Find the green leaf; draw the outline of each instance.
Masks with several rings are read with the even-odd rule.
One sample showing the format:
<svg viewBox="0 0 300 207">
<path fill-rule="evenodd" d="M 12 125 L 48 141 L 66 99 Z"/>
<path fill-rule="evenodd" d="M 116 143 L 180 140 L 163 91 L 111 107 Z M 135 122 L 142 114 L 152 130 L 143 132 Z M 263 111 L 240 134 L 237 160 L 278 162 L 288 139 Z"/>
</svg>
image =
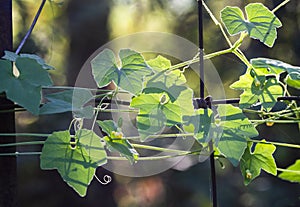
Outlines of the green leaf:
<svg viewBox="0 0 300 207">
<path fill-rule="evenodd" d="M 220 121 L 218 125 L 223 131 L 219 141 L 218 146 L 219 151 L 227 157 L 234 166 L 237 166 L 247 146 L 247 139 L 249 138 L 258 136 L 258 132 L 248 118 L 243 114 L 241 109 L 228 104 L 223 104 L 218 106 L 218 110 Z"/>
<path fill-rule="evenodd" d="M 147 64 L 157 73 L 168 69 L 171 67 L 171 61 L 168 59 L 160 55 L 157 56 L 157 57 L 148 61 L 147 60 Z"/>
<path fill-rule="evenodd" d="M 290 166 L 281 173 L 280 173 L 278 177 L 284 180 L 286 180 L 292 182 L 296 182 L 300 183 L 300 159 L 298 159 L 294 164 Z"/>
<path fill-rule="evenodd" d="M 252 66 L 258 69 L 263 69 L 267 70 L 268 73 L 265 74 L 279 74 L 283 72 L 287 72 L 288 74 L 286 81 L 289 86 L 299 89 L 300 87 L 300 67 L 291 65 L 281 61 L 267 58 L 256 58 L 251 60 L 251 64 L 254 65 Z"/>
<path fill-rule="evenodd" d="M 165 126 L 172 126 L 178 123 L 182 123 L 182 114 L 180 106 L 172 102 L 169 97 L 166 93 L 152 93 L 147 94 L 142 94 L 132 99 L 130 106 L 134 108 L 138 108 L 139 112 L 137 118 L 137 125 L 140 136 L 142 141 L 146 140 L 149 135 L 158 133 L 162 131 Z"/>
<path fill-rule="evenodd" d="M 15 64 L 17 69 L 19 73 L 19 76 L 15 76 L 13 72 L 12 63 L 7 60 L 0 60 L 0 93 L 5 92 L 8 98 L 13 101 L 16 102 L 30 112 L 34 114 L 38 114 L 41 98 L 41 90 L 42 86 L 48 86 L 52 84 L 51 79 L 47 71 L 42 68 L 42 66 L 32 59 L 22 57 L 18 57 Z"/>
<path fill-rule="evenodd" d="M 131 164 L 138 160 L 139 155 L 137 152 L 128 140 L 124 139 L 122 139 L 123 135 L 121 131 L 117 126 L 112 120 L 106 120 L 104 121 L 97 121 L 98 124 L 101 128 L 108 136 L 103 137 L 103 138 L 109 147 L 110 148 L 115 150 L 125 157 L 129 160 Z"/>
<path fill-rule="evenodd" d="M 13 52 L 9 51 L 4 51 L 5 55 L 1 58 L 8 60 L 12 61 L 10 62 L 15 62 L 18 57 L 26 57 L 37 61 L 37 63 L 41 65 L 44 69 L 49 70 L 55 69 L 51 66 L 46 64 L 44 60 L 40 57 L 38 55 L 32 54 L 20 54 L 20 56 Z"/>
<path fill-rule="evenodd" d="M 267 111 L 271 110 L 277 101 L 277 98 L 283 95 L 284 93 L 283 89 L 278 82 L 276 78 L 272 78 L 266 79 L 265 76 L 260 76 L 255 73 L 253 78 L 251 75 L 249 71 L 249 69 L 244 75 L 240 76 L 240 77 L 239 81 L 237 81 L 230 86 L 231 88 L 239 90 L 244 90 L 240 97 L 240 101 L 239 103 L 241 108 L 244 108 L 249 107 L 259 101 L 262 105 Z"/>
<path fill-rule="evenodd" d="M 184 115 L 188 116 L 194 114 L 194 108 L 192 99 L 193 97 L 193 90 L 186 86 L 186 79 L 184 75 L 180 70 L 167 71 L 165 70 L 171 67 L 171 61 L 161 56 L 159 56 L 154 59 L 148 61 L 147 63 L 152 67 L 155 72 L 155 74 L 151 76 L 146 78 L 146 86 L 143 92 L 147 94 L 152 93 L 167 93 L 171 101 L 175 104 L 180 106 L 181 110 L 182 116 Z"/>
<path fill-rule="evenodd" d="M 213 114 L 212 110 L 210 109 L 203 109 L 201 108 L 196 110 L 194 115 L 192 116 L 185 116 L 183 117 L 184 121 L 184 125 L 183 127 L 186 132 L 194 133 L 196 135 L 194 135 L 197 141 L 202 144 L 208 142 L 212 139 L 212 135 L 210 130 L 212 130 Z"/>
<path fill-rule="evenodd" d="M 81 196 L 85 196 L 89 185 L 95 174 L 96 167 L 103 165 L 107 162 L 107 156 L 99 137 L 91 130 L 82 129 L 77 131 L 75 136 L 75 140 L 71 143 L 71 137 L 69 131 L 61 131 L 52 133 L 47 139 L 43 147 L 41 157 L 41 169 L 49 170 L 52 169 L 57 169 L 64 181 L 70 186 Z"/>
<path fill-rule="evenodd" d="M 44 59 L 43 59 L 37 55 L 33 54 L 20 54 L 20 57 L 26 57 L 37 61 L 39 65 L 40 64 L 43 68 L 44 69 L 48 70 L 52 70 L 55 68 L 45 63 Z"/>
<path fill-rule="evenodd" d="M 297 89 L 300 89 L 300 79 L 299 81 L 300 76 L 297 72 L 297 74 L 294 74 L 292 73 L 288 75 L 286 81 L 286 82 L 288 85 Z"/>
<path fill-rule="evenodd" d="M 105 49 L 100 53 L 91 61 L 92 69 L 92 73 L 97 84 L 99 88 L 106 86 L 112 81 L 118 86 L 127 91 L 135 95 L 141 92 L 143 88 L 143 82 L 144 76 L 152 74 L 152 69 L 148 66 L 141 54 L 135 51 L 128 49 L 124 49 L 120 50 L 119 55 L 121 61 L 121 65 L 120 69 L 117 65 L 116 59 L 113 51 L 109 49 Z"/>
<path fill-rule="evenodd" d="M 76 117 L 85 118 L 92 118 L 92 117 L 94 113 L 94 107 L 90 106 L 84 106 L 85 104 L 94 98 L 93 95 L 90 90 L 83 88 L 75 88 L 71 90 L 67 90 L 60 92 L 54 93 L 46 95 L 45 98 L 50 102 L 46 102 L 40 109 L 40 114 L 50 114 L 61 113 L 65 112 L 72 111 Z"/>
<path fill-rule="evenodd" d="M 230 35 L 235 35 L 239 33 L 244 31 L 248 33 L 253 39 L 258 39 L 266 45 L 272 47 L 277 37 L 277 33 L 276 29 L 282 26 L 280 20 L 276 17 L 272 11 L 271 11 L 261 3 L 250 3 L 245 8 L 247 18 L 246 20 L 242 12 L 238 7 L 234 7 L 228 6 L 221 11 L 221 18 L 227 30 Z"/>
<path fill-rule="evenodd" d="M 20 56 L 15 53 L 10 51 L 5 50 L 7 51 L 4 51 L 4 55 L 5 54 L 2 58 L 6 60 L 10 60 L 11 62 L 15 62 L 16 60 L 16 59 Z"/>
<path fill-rule="evenodd" d="M 256 144 L 254 152 L 250 152 L 253 147 L 251 142 L 245 151 L 241 160 L 240 167 L 244 180 L 244 184 L 247 185 L 254 179 L 258 176 L 259 176 L 262 168 L 264 171 L 273 175 L 277 175 L 277 170 L 275 161 L 273 157 L 273 154 L 276 149 L 275 145 L 263 143 L 258 143 Z M 265 142 L 265 140 L 262 141 Z"/>
</svg>

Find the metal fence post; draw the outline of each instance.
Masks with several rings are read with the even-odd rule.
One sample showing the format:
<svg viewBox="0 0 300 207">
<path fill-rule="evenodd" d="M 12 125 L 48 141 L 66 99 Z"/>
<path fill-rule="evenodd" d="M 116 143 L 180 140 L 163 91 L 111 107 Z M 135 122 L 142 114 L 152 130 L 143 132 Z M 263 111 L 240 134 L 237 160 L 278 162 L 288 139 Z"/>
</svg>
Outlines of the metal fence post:
<svg viewBox="0 0 300 207">
<path fill-rule="evenodd" d="M 13 207 L 17 206 L 17 196 L 16 183 L 17 185 L 16 157 L 10 156 L 12 157 L 0 157 L 0 207 Z M 12 0 L 0 0 L 0 54 L 2 58 L 5 50 L 12 50 Z M 0 113 L 0 133 L 15 133 L 15 115 L 13 111 L 9 113 Z M 2 96 L 0 98 L 0 105 L 5 107 L 9 109 L 14 109 L 14 103 Z M 10 143 L 15 141 L 15 137 L 0 137 L 0 144 Z M 15 152 L 17 148 L 13 147 L 6 147 L 4 148 L 0 148 L 0 152 L 3 153 Z"/>
</svg>

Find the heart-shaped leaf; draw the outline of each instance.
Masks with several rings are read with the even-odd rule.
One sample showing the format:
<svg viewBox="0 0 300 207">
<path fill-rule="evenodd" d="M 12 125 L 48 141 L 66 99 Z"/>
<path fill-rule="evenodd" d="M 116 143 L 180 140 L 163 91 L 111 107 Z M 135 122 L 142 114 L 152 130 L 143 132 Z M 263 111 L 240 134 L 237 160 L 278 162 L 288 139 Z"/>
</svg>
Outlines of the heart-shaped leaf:
<svg viewBox="0 0 300 207">
<path fill-rule="evenodd" d="M 277 170 L 275 161 L 273 157 L 273 154 L 276 149 L 275 145 L 263 143 L 258 143 L 256 144 L 254 152 L 251 152 L 252 147 L 252 143 L 250 143 L 244 153 L 241 160 L 240 167 L 242 173 L 244 178 L 244 182 L 246 186 L 247 185 L 254 179 L 258 176 L 260 175 L 261 169 L 273 175 L 277 175 Z"/>
<path fill-rule="evenodd" d="M 99 137 L 91 130 L 82 129 L 82 130 L 77 131 L 74 140 L 72 141 L 69 131 L 65 131 L 53 132 L 47 139 L 43 147 L 41 157 L 41 169 L 49 170 L 53 169 L 57 169 L 64 181 L 69 185 L 81 196 L 86 196 L 87 189 L 95 174 L 96 167 L 103 165 L 107 162 L 107 157 L 106 152 L 103 147 Z"/>
<path fill-rule="evenodd" d="M 247 19 L 244 16 L 242 11 L 238 7 L 234 7 L 228 6 L 221 11 L 221 18 L 227 30 L 230 35 L 235 35 L 239 33 L 244 31 L 248 33 L 253 39 L 258 39 L 266 45 L 272 47 L 277 37 L 277 33 L 276 29 L 282 26 L 280 20 L 276 17 L 272 11 L 271 11 L 261 3 L 250 3 L 245 8 Z"/>
<path fill-rule="evenodd" d="M 120 69 L 117 65 L 117 62 L 113 51 L 109 49 L 105 49 L 96 56 L 91 62 L 92 69 L 92 73 L 97 84 L 99 88 L 106 86 L 112 81 L 118 86 L 127 91 L 135 95 L 139 94 L 143 88 L 143 82 L 144 76 L 150 75 L 152 73 L 152 69 L 147 64 L 141 54 L 133 50 L 128 49 L 124 49 L 120 50 L 119 55 L 121 62 Z"/>
<path fill-rule="evenodd" d="M 133 164 L 138 159 L 139 155 L 138 153 L 127 139 L 122 139 L 123 137 L 123 133 L 122 133 L 120 128 L 117 127 L 116 123 L 115 123 L 111 120 L 105 120 L 103 121 L 97 121 L 98 124 L 101 128 L 107 135 L 108 136 L 103 137 L 104 141 L 106 142 L 110 149 L 116 150 L 118 152 L 125 157 Z"/>
<path fill-rule="evenodd" d="M 287 180 L 291 182 L 296 182 L 300 183 L 300 159 L 297 159 L 295 163 L 290 166 L 281 173 L 280 173 L 278 177 L 284 180 Z"/>
<path fill-rule="evenodd" d="M 219 151 L 227 157 L 231 162 L 235 166 L 237 166 L 247 146 L 247 138 L 250 138 L 258 136 L 258 132 L 248 118 L 243 114 L 241 109 L 228 104 L 222 104 L 218 106 L 218 111 L 220 122 L 217 126 L 221 128 L 222 133 L 219 141 L 218 146 Z"/>
<path fill-rule="evenodd" d="M 92 117 L 94 113 L 94 107 L 92 106 L 84 106 L 86 103 L 93 99 L 93 95 L 90 90 L 82 88 L 75 88 L 71 90 L 67 90 L 60 92 L 54 93 L 46 95 L 45 98 L 50 102 L 46 102 L 40 109 L 40 114 L 48 114 L 61 113 L 65 112 L 72 111 L 73 113 L 76 117 L 85 118 L 92 118 Z"/>
<path fill-rule="evenodd" d="M 41 100 L 41 90 L 42 86 L 48 86 L 52 85 L 51 79 L 48 73 L 36 60 L 25 57 L 17 57 L 15 64 L 16 67 L 15 71 L 15 75 L 13 71 L 12 62 L 5 60 L 0 60 L 0 93 L 5 92 L 8 98 L 13 101 L 16 102 L 30 112 L 34 114 L 38 114 Z"/>
<path fill-rule="evenodd" d="M 137 125 L 140 136 L 143 142 L 149 135 L 158 133 L 166 126 L 172 126 L 178 123 L 182 123 L 182 114 L 180 106 L 172 102 L 169 97 L 166 93 L 151 93 L 147 94 L 142 94 L 132 99 L 130 106 L 139 109 L 139 112 L 137 118 Z"/>
</svg>

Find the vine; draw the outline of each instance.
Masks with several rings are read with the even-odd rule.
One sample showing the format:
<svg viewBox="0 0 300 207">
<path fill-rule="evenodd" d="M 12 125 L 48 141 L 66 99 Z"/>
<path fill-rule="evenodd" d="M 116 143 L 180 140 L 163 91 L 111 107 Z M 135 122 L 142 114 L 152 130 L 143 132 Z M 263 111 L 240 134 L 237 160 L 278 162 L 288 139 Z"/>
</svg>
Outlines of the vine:
<svg viewBox="0 0 300 207">
<path fill-rule="evenodd" d="M 72 111 L 74 117 L 67 130 L 54 132 L 50 134 L 18 133 L 14 134 L 2 133 L 0 136 L 15 136 L 46 137 L 47 140 L 1 144 L 0 147 L 28 145 L 43 145 L 42 152 L 26 152 L 2 153 L 0 156 L 40 155 L 42 170 L 57 169 L 63 179 L 81 196 L 85 196 L 88 186 L 94 177 L 101 183 L 107 184 L 112 178 L 104 177 L 103 183 L 95 174 L 96 169 L 111 160 L 125 160 L 133 164 L 137 162 L 166 159 L 182 156 L 210 156 L 206 148 L 213 147 L 213 156 L 227 158 L 236 168 L 239 164 L 246 186 L 260 174 L 261 170 L 285 180 L 293 182 L 300 182 L 300 159 L 286 169 L 278 168 L 273 154 L 278 147 L 300 148 L 298 144 L 273 142 L 260 136 L 256 128 L 260 124 L 271 126 L 275 123 L 300 124 L 300 107 L 296 101 L 299 97 L 290 95 L 289 88 L 300 89 L 300 68 L 278 60 L 261 57 L 248 60 L 240 48 L 246 38 L 256 39 L 272 48 L 277 37 L 277 31 L 282 25 L 275 12 L 290 1 L 285 0 L 271 11 L 261 3 L 251 3 L 245 7 L 246 18 L 240 8 L 227 6 L 221 12 L 221 23 L 217 19 L 207 5 L 202 1 L 204 7 L 213 21 L 220 30 L 230 48 L 205 55 L 203 59 L 209 59 L 230 53 L 236 55 L 247 67 L 246 71 L 230 88 L 243 91 L 239 99 L 227 100 L 211 100 L 214 109 L 206 107 L 194 108 L 194 103 L 202 100 L 194 97 L 193 90 L 186 85 L 186 79 L 183 72 L 188 69 L 190 64 L 197 62 L 201 59 L 198 54 L 190 60 L 174 65 L 167 58 L 160 55 L 147 61 L 140 52 L 129 49 L 122 49 L 117 56 L 111 49 L 104 49 L 91 62 L 93 77 L 99 89 L 95 89 L 52 86 L 52 82 L 47 70 L 54 69 L 37 56 L 30 54 L 19 54 L 26 40 L 32 31 L 45 2 L 43 2 L 28 32 L 15 53 L 7 51 L 0 61 L 0 92 L 23 108 L 36 115 L 52 114 Z M 131 137 L 123 134 L 121 119 L 117 124 L 112 120 L 98 121 L 98 114 L 114 112 L 129 112 L 135 115 L 136 126 L 140 136 Z M 145 144 L 148 139 L 182 138 L 191 137 L 199 143 L 198 148 L 190 151 L 160 147 Z M 110 102 L 121 93 L 130 94 L 132 98 L 125 109 L 109 109 Z M 52 89 L 61 89 L 61 91 L 45 95 L 46 102 L 41 104 L 41 92 L 43 88 Z M 161 156 L 143 156 L 138 149 L 169 153 Z M 92 128 L 84 128 L 83 122 L 87 119 L 92 120 Z M 238 40 L 232 44 L 228 35 L 239 35 Z M 100 89 L 112 83 L 115 85 L 115 90 Z M 100 128 L 105 136 L 100 137 L 95 131 L 96 126 Z M 256 114 L 260 119 L 250 119 L 244 114 Z M 108 156 L 107 151 L 119 152 L 120 156 Z M 177 129 L 176 133 L 161 133 L 166 129 Z M 97 106 L 88 104 L 95 99 Z M 119 100 L 114 101 L 118 104 L 126 103 Z M 239 102 L 238 107 L 229 104 Z M 15 112 L 20 111 L 16 105 Z M 70 132 L 73 126 L 75 133 Z M 11 109 L 1 111 L 4 113 Z M 121 60 L 119 65 L 117 59 Z"/>
</svg>

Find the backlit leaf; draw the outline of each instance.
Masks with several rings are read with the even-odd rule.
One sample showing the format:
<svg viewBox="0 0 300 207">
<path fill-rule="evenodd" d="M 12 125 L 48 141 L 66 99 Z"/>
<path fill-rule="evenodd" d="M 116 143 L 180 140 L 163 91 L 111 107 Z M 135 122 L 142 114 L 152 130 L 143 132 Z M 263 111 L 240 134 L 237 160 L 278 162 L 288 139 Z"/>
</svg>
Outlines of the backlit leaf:
<svg viewBox="0 0 300 207">
<path fill-rule="evenodd" d="M 251 60 L 251 64 L 254 65 L 252 66 L 258 69 L 263 69 L 267 70 L 268 73 L 266 74 L 279 74 L 283 72 L 287 72 L 288 74 L 286 81 L 289 86 L 299 89 L 300 87 L 300 67 L 291 65 L 281 61 L 267 58 L 256 58 Z"/>
<path fill-rule="evenodd" d="M 112 81 L 118 86 L 127 91 L 131 93 L 136 95 L 142 91 L 143 87 L 143 82 L 144 76 L 148 75 L 152 73 L 152 69 L 147 64 L 141 54 L 135 51 L 128 49 L 124 49 L 120 50 L 119 55 L 121 61 L 121 65 L 119 68 L 113 51 L 109 49 L 106 49 L 101 52 L 91 61 L 92 69 L 92 73 L 97 84 L 99 88 L 106 86 Z"/>
<path fill-rule="evenodd" d="M 122 139 L 123 135 L 120 128 L 118 128 L 116 124 L 111 120 L 105 120 L 103 121 L 97 121 L 98 125 L 102 128 L 101 129 L 108 135 L 103 137 L 104 141 L 106 142 L 109 147 L 109 149 L 113 149 L 115 150 L 128 159 L 132 164 L 138 159 L 139 155 L 138 153 L 127 139 Z"/>
<path fill-rule="evenodd" d="M 218 148 L 222 154 L 226 156 L 234 166 L 237 166 L 247 146 L 247 139 L 249 138 L 258 136 L 258 132 L 248 118 L 243 114 L 241 109 L 228 104 L 223 104 L 218 106 L 218 110 L 220 121 L 221 122 L 217 125 L 222 129 L 218 130 L 223 132 L 222 133 L 218 144 Z"/>
<path fill-rule="evenodd" d="M 85 106 L 85 104 L 94 98 L 93 95 L 90 90 L 82 88 L 73 88 L 75 89 L 49 94 L 48 94 L 44 97 L 48 100 L 40 109 L 40 114 L 48 114 L 61 113 L 71 111 L 73 112 L 74 116 L 82 118 L 92 118 L 94 111 L 94 107 L 92 106 Z"/>
<path fill-rule="evenodd" d="M 262 168 L 264 171 L 273 175 L 277 175 L 277 170 L 275 160 L 273 157 L 273 154 L 276 149 L 275 145 L 263 143 L 258 143 L 256 144 L 254 152 L 251 152 L 252 147 L 252 143 L 249 143 L 247 148 L 245 151 L 241 160 L 240 167 L 244 180 L 244 184 L 247 185 L 254 179 L 258 176 L 259 176 Z"/>
<path fill-rule="evenodd" d="M 50 86 L 52 83 L 51 79 L 47 71 L 39 64 L 34 60 L 29 58 L 19 57 L 16 60 L 15 65 L 18 71 L 19 75 L 14 75 L 13 70 L 12 63 L 7 60 L 0 60 L 0 93 L 5 92 L 8 98 L 13 101 L 17 103 L 26 109 L 30 112 L 34 114 L 38 114 L 41 100 L 41 90 L 42 86 Z"/>
<path fill-rule="evenodd" d="M 261 3 L 250 3 L 245 8 L 247 18 L 245 18 L 242 11 L 238 7 L 234 7 L 228 6 L 221 11 L 221 18 L 227 30 L 230 35 L 235 35 L 241 32 L 247 32 L 251 38 L 258 39 L 266 45 L 272 47 L 277 37 L 277 33 L 276 29 L 282 26 L 280 20 L 276 17 L 272 11 L 271 11 Z"/>
<path fill-rule="evenodd" d="M 96 167 L 103 165 L 107 162 L 107 157 L 106 152 L 103 147 L 99 137 L 91 130 L 82 129 L 76 132 L 75 138 L 73 144 L 71 141 L 71 137 L 69 131 L 65 131 L 53 132 L 47 139 L 43 147 L 41 157 L 41 169 L 49 170 L 53 169 L 57 169 L 59 173 L 65 182 L 70 186 L 81 196 L 86 196 L 87 189 L 95 174 Z"/>
<path fill-rule="evenodd" d="M 197 141 L 202 144 L 203 143 L 210 141 L 212 138 L 210 132 L 212 124 L 213 118 L 212 114 L 213 114 L 212 110 L 208 108 L 209 109 L 204 109 L 200 108 L 195 111 L 195 115 L 191 116 L 185 116 L 183 117 L 184 121 L 184 130 L 190 133 L 194 133 L 196 135 L 194 135 Z"/>
<path fill-rule="evenodd" d="M 298 159 L 294 164 L 290 166 L 281 173 L 280 173 L 278 177 L 284 180 L 286 180 L 292 182 L 296 182 L 300 183 L 300 159 Z"/>
<path fill-rule="evenodd" d="M 240 101 L 239 103 L 241 108 L 244 108 L 249 107 L 259 101 L 264 108 L 268 111 L 270 111 L 277 101 L 277 98 L 284 95 L 282 94 L 284 93 L 283 89 L 278 82 L 276 78 L 272 78 L 266 79 L 265 76 L 260 76 L 256 74 L 255 74 L 253 78 L 250 74 L 249 70 L 243 75 L 239 77 L 241 78 L 230 86 L 231 88 L 244 91 L 240 96 Z"/>
<path fill-rule="evenodd" d="M 172 102 L 169 97 L 166 93 L 150 93 L 148 94 L 142 94 L 132 99 L 130 106 L 134 108 L 138 108 L 139 112 L 137 118 L 137 125 L 140 136 L 143 142 L 149 135 L 158 133 L 166 126 L 172 126 L 178 123 L 182 123 L 182 114 L 180 106 Z"/>
</svg>

